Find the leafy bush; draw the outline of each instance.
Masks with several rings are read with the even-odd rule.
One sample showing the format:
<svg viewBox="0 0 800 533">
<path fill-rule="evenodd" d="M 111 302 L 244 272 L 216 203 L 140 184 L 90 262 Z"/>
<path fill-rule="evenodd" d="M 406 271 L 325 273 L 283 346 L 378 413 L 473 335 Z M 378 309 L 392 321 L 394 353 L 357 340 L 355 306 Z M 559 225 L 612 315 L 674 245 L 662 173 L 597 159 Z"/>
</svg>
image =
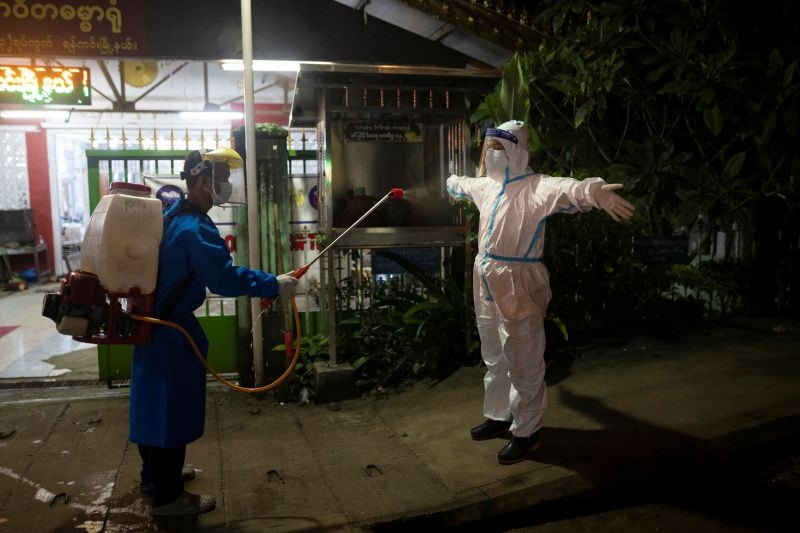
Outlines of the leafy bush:
<svg viewBox="0 0 800 533">
<path fill-rule="evenodd" d="M 470 120 L 481 128 L 514 118 L 528 121 L 532 168 L 548 173 L 578 178 L 597 175 L 626 184 L 623 194 L 634 200 L 639 211 L 633 224 L 616 225 L 600 213 L 550 219 L 544 259 L 550 270 L 553 295 L 550 311 L 567 325 L 572 339 L 612 328 L 630 328 L 638 324 L 667 324 L 740 312 L 796 312 L 800 307 L 799 289 L 800 189 L 795 178 L 800 170 L 800 155 L 797 150 L 800 85 L 797 32 L 798 3 L 785 1 L 775 3 L 773 13 L 719 0 L 692 2 L 643 2 L 636 0 L 613 0 L 606 2 L 542 0 L 533 21 L 542 37 L 535 50 L 521 50 L 506 64 L 496 90 L 476 107 Z M 668 265 L 646 264 L 631 255 L 630 242 L 636 236 L 669 236 L 689 230 L 701 214 L 710 222 L 709 233 L 746 228 L 752 242 L 740 260 L 672 268 Z M 549 336 L 550 346 L 561 339 Z"/>
<path fill-rule="evenodd" d="M 356 373 L 357 386 L 364 388 L 392 385 L 425 377 L 442 378 L 465 364 L 475 364 L 478 360 L 478 344 L 471 298 L 465 298 L 464 285 L 454 274 L 441 280 L 429 275 L 404 258 L 387 251 L 377 252 L 394 261 L 404 268 L 414 280 L 409 289 L 396 287 L 387 293 L 377 295 L 369 308 L 350 311 L 348 316 L 338 324 L 339 344 L 337 348 L 352 364 Z"/>
<path fill-rule="evenodd" d="M 299 399 L 303 387 L 313 391 L 314 373 L 314 362 L 328 361 L 328 353 L 329 339 L 327 335 L 320 333 L 301 337 L 301 349 L 298 362 L 293 372 L 278 388 L 276 393 L 279 401 L 293 401 Z M 274 346 L 273 350 L 285 351 L 285 344 Z"/>
</svg>

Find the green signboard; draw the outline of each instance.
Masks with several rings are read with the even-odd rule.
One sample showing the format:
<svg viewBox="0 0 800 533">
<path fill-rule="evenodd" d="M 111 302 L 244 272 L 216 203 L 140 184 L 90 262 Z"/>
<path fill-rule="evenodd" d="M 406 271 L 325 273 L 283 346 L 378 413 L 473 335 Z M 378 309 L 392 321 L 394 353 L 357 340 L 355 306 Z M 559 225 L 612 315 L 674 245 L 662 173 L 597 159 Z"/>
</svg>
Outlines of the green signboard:
<svg viewBox="0 0 800 533">
<path fill-rule="evenodd" d="M 91 105 L 91 93 L 90 72 L 88 68 L 80 67 L 64 67 L 21 65 L 0 65 L 0 103 L 31 104 Z"/>
</svg>

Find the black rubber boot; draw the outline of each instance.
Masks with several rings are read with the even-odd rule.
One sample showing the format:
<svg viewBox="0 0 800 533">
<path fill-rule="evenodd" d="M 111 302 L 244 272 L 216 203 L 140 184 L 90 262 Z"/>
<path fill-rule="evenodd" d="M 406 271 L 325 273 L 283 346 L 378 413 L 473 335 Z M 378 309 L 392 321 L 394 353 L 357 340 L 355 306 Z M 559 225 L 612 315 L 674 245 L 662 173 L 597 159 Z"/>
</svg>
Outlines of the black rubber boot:
<svg viewBox="0 0 800 533">
<path fill-rule="evenodd" d="M 537 449 L 540 443 L 538 431 L 528 437 L 519 437 L 515 436 L 498 452 L 498 462 L 503 465 L 508 465 L 517 463 L 526 459 L 529 453 Z"/>
<path fill-rule="evenodd" d="M 499 436 L 506 435 L 511 425 L 511 421 L 502 421 L 487 419 L 481 424 L 472 428 L 470 432 L 473 440 L 479 441 L 486 440 Z"/>
</svg>

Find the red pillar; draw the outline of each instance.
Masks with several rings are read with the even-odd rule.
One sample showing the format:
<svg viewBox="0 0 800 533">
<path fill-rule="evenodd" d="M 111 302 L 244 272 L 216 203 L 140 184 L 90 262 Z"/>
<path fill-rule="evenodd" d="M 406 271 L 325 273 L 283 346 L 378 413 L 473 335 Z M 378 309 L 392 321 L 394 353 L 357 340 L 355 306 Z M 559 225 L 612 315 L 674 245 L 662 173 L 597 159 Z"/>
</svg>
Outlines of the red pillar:
<svg viewBox="0 0 800 533">
<path fill-rule="evenodd" d="M 47 144 L 47 131 L 43 129 L 37 132 L 26 132 L 26 139 L 30 205 L 32 210 L 35 227 L 35 237 L 38 241 L 40 234 L 48 247 L 48 257 L 51 273 L 55 274 L 54 255 L 53 250 L 54 244 L 52 220 L 50 181 Z"/>
</svg>

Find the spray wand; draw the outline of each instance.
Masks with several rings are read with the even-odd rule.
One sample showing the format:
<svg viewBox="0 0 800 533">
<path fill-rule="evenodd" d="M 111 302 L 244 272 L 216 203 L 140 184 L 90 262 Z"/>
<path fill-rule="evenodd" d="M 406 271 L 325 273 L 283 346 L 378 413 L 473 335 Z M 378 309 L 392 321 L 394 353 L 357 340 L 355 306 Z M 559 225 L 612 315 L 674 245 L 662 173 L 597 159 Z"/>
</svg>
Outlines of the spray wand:
<svg viewBox="0 0 800 533">
<path fill-rule="evenodd" d="M 388 193 L 377 202 L 357 220 L 340 234 L 311 260 L 311 261 L 289 273 L 298 280 L 302 277 L 317 260 L 318 260 L 342 238 L 346 234 L 360 223 L 383 203 L 390 198 L 399 199 L 403 198 L 403 188 L 392 188 L 390 192 Z M 272 305 L 274 299 L 261 299 L 261 308 L 266 309 Z"/>
</svg>

